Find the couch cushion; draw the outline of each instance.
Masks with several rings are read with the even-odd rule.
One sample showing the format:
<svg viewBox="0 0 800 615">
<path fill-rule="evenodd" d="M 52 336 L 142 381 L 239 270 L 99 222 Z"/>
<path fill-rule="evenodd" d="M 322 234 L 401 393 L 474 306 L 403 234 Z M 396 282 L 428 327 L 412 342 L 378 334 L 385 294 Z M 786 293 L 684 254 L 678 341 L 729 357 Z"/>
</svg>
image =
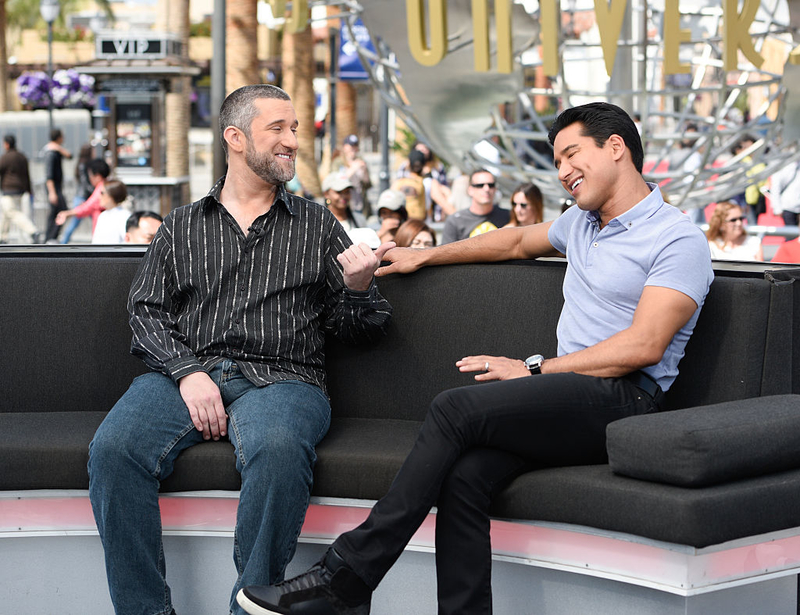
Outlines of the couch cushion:
<svg viewBox="0 0 800 615">
<path fill-rule="evenodd" d="M 88 489 L 87 465 L 89 445 L 106 412 L 58 412 L 53 413 L 0 413 L 0 433 L 4 439 L 0 451 L 0 491 L 38 489 Z M 315 469 L 314 495 L 336 497 L 377 499 L 386 493 L 396 473 L 413 445 L 421 423 L 409 421 L 340 418 L 334 420 L 328 433 L 317 449 L 318 460 Z M 162 482 L 161 492 L 203 490 L 238 490 L 242 484 L 236 468 L 233 444 L 226 441 L 201 443 L 181 453 L 174 465 L 174 472 Z"/>
<path fill-rule="evenodd" d="M 643 481 L 614 474 L 607 465 L 547 469 L 526 473 L 514 480 L 494 501 L 491 511 L 495 517 L 566 523 L 633 534 L 647 538 L 700 548 L 736 539 L 800 526 L 800 469 L 698 489 L 693 489 Z"/>
<path fill-rule="evenodd" d="M 35 412 L 28 413 L 16 412 L 6 413 L 0 412 L 0 432 L 2 439 L 0 450 L 0 490 L 57 489 L 88 489 L 87 465 L 89 444 L 97 428 L 105 416 L 105 412 Z"/>
<path fill-rule="evenodd" d="M 386 493 L 396 473 L 413 445 L 421 424 L 413 421 L 337 418 L 332 423 L 329 432 L 317 448 L 317 460 L 312 493 L 317 496 L 369 499 L 377 499 Z M 173 474 L 162 482 L 161 492 L 203 490 L 238 490 L 241 485 L 240 477 L 235 467 L 234 447 L 227 441 L 203 443 L 184 451 L 175 462 Z"/>
<path fill-rule="evenodd" d="M 630 417 L 610 424 L 607 429 L 607 446 L 610 467 L 615 473 L 645 480 L 689 487 L 706 486 L 800 467 L 800 395 L 780 395 L 742 400 L 682 410 Z"/>
</svg>

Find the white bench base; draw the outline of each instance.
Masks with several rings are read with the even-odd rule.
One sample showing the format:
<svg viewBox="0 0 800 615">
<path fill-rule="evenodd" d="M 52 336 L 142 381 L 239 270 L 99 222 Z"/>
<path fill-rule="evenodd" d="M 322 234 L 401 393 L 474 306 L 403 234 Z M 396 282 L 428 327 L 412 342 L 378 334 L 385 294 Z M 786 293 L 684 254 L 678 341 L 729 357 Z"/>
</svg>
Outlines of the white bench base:
<svg viewBox="0 0 800 615">
<path fill-rule="evenodd" d="M 645 540 L 634 536 L 567 525 L 494 521 L 493 530 L 494 567 L 493 571 L 494 609 L 497 614 L 578 615 L 706 615 L 713 612 L 731 615 L 797 615 L 797 575 L 800 570 L 800 528 L 700 549 Z M 85 491 L 25 491 L 0 494 L 0 603 L 0 613 L 64 613 L 107 615 L 112 611 L 106 585 L 102 550 Z M 178 614 L 225 614 L 235 576 L 232 557 L 232 537 L 238 494 L 227 491 L 165 495 L 161 500 L 168 576 Z M 435 517 L 432 513 L 373 597 L 373 614 L 436 613 L 435 567 L 432 548 Z M 363 520 L 373 502 L 314 498 L 301 534 L 301 544 L 286 574 L 295 575 L 317 561 L 335 536 Z"/>
</svg>

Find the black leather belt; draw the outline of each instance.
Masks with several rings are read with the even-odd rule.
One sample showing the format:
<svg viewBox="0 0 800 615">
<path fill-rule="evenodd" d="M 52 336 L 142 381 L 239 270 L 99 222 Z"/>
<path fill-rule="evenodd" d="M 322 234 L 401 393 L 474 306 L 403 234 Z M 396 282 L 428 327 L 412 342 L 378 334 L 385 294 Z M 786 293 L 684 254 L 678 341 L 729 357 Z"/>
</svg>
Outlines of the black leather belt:
<svg viewBox="0 0 800 615">
<path fill-rule="evenodd" d="M 641 370 L 637 370 L 628 374 L 623 377 L 655 400 L 660 402 L 663 397 L 663 393 L 659 385 L 648 375 Z"/>
</svg>

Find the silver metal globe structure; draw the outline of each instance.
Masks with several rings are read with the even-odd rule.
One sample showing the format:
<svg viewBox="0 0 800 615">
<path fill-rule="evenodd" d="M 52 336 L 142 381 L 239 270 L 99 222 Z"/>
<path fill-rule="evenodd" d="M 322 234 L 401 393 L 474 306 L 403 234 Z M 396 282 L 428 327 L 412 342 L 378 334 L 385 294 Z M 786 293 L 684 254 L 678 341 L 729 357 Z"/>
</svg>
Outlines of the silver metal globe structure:
<svg viewBox="0 0 800 615">
<path fill-rule="evenodd" d="M 740 52 L 735 70 L 723 69 L 722 9 L 719 0 L 681 0 L 682 27 L 690 30 L 692 38 L 681 45 L 681 60 L 692 65 L 687 79 L 664 75 L 664 3 L 671 0 L 629 0 L 611 78 L 607 75 L 591 0 L 560 0 L 559 74 L 547 81 L 534 77 L 541 72 L 540 7 L 536 0 L 513 5 L 512 34 L 515 68 L 510 74 L 474 71 L 471 0 L 448 0 L 448 50 L 437 66 L 422 66 L 411 56 L 406 27 L 406 4 L 395 0 L 371 0 L 363 5 L 353 1 L 319 2 L 339 6 L 348 28 L 360 17 L 368 29 L 376 54 L 359 45 L 358 51 L 382 97 L 441 158 L 466 170 L 489 166 L 499 170 L 501 184 L 508 187 L 521 181 L 534 181 L 551 201 L 564 201 L 568 196 L 558 182 L 546 133 L 553 119 L 563 109 L 594 100 L 614 102 L 639 118 L 645 153 L 645 178 L 660 184 L 671 203 L 684 209 L 703 207 L 743 192 L 746 186 L 764 178 L 799 157 L 796 124 L 800 124 L 800 67 L 772 63 L 771 69 L 755 66 Z M 756 51 L 785 60 L 798 45 L 799 0 L 762 0 L 749 33 Z M 753 145 L 733 156 L 732 149 L 746 134 L 754 137 Z M 763 101 L 748 118 L 740 111 L 756 94 Z M 490 47 L 494 52 L 498 44 L 490 30 Z M 681 164 L 691 156 L 695 169 Z M 795 115 L 787 127 L 787 108 Z"/>
</svg>

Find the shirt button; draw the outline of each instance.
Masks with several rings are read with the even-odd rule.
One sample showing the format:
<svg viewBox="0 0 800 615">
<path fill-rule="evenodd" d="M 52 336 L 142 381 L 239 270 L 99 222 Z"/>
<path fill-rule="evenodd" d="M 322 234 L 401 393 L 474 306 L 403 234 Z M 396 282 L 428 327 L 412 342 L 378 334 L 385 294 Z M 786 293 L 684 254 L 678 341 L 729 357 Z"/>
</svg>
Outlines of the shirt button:
<svg viewBox="0 0 800 615">
<path fill-rule="evenodd" d="M 598 242 L 594 242 L 592 246 L 596 248 L 599 247 L 599 243 Z"/>
</svg>

